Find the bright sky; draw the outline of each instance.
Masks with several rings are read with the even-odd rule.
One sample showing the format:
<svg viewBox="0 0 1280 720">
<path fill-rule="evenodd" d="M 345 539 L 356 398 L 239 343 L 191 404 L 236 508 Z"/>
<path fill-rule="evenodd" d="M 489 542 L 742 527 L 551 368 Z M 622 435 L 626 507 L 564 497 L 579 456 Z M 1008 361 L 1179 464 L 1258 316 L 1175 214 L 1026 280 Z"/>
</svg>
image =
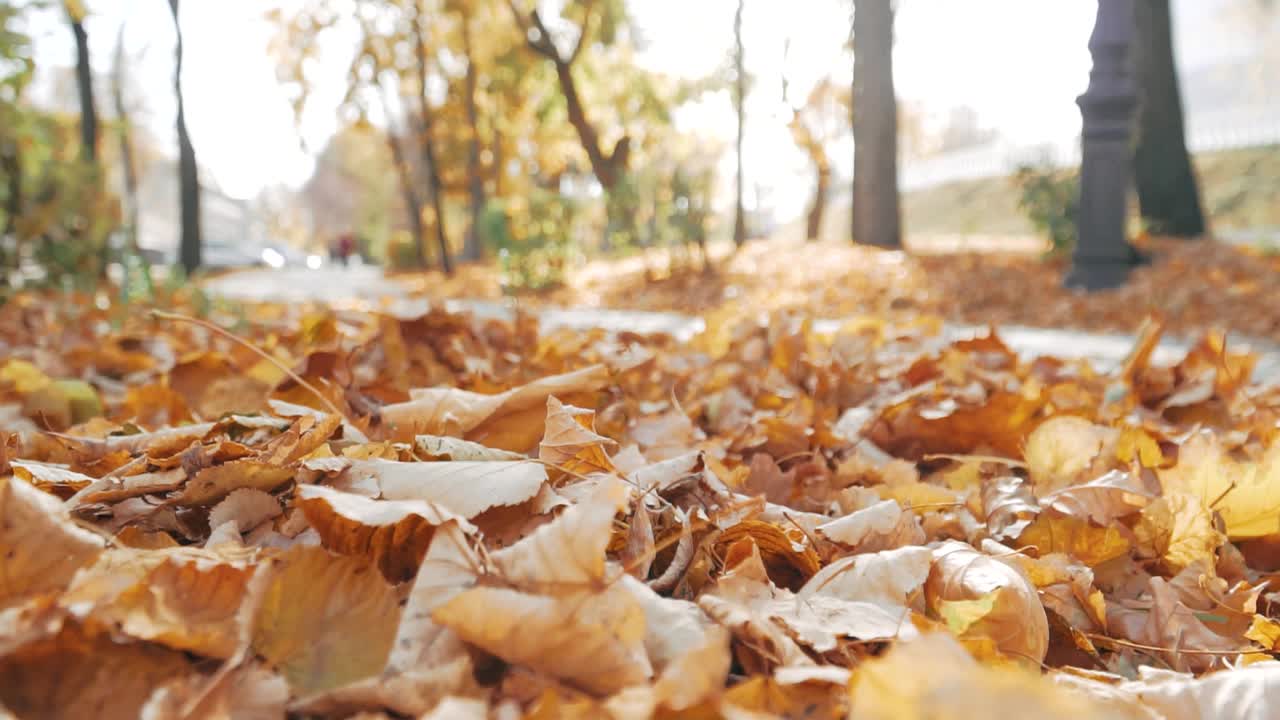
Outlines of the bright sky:
<svg viewBox="0 0 1280 720">
<path fill-rule="evenodd" d="M 1086 45 L 1096 4 L 1079 0 L 900 0 L 896 22 L 895 77 L 900 98 L 938 119 L 959 104 L 975 108 L 983 124 L 1016 141 L 1034 142 L 1073 136 L 1080 126 L 1074 98 L 1086 86 L 1089 61 Z M 274 184 L 300 185 L 310 174 L 313 160 L 303 148 L 291 109 L 277 86 L 275 66 L 266 49 L 272 30 L 262 15 L 271 5 L 295 6 L 303 0 L 188 0 L 182 7 L 186 44 L 186 94 L 190 130 L 202 165 L 227 194 L 247 198 Z M 849 0 L 748 0 L 744 23 L 748 70 L 757 80 L 748 102 L 747 184 L 761 186 L 765 201 L 784 219 L 800 212 L 809 190 L 806 164 L 785 127 L 791 112 L 781 102 L 784 40 L 792 38 L 786 65 L 793 100 L 800 99 L 825 75 L 848 83 L 851 62 L 843 48 L 847 38 Z M 173 137 L 171 83 L 173 33 L 166 5 L 158 0 L 99 0 L 88 4 L 97 13 L 88 24 L 97 68 L 109 69 L 117 30 L 124 20 L 141 118 L 165 141 Z M 642 0 L 631 4 L 648 44 L 640 59 L 647 67 L 669 73 L 700 77 L 724 61 L 732 45 L 732 18 L 737 0 Z M 317 152 L 339 123 L 333 111 L 342 92 L 346 53 L 332 52 L 320 60 L 333 82 L 316 87 L 316 100 L 300 127 L 308 151 Z M 726 92 L 680 110 L 677 122 L 728 139 L 734 134 L 734 117 Z M 71 63 L 73 52 L 68 29 L 52 21 L 37 27 L 38 61 Z M 1226 0 L 1177 0 L 1180 37 L 1203 31 L 1210 6 Z M 848 144 L 838 150 L 838 170 L 847 175 L 851 151 Z M 1204 43 L 1179 41 L 1183 66 L 1188 63 L 1187 47 Z M 721 176 L 730 177 L 733 163 L 726 155 Z"/>
</svg>

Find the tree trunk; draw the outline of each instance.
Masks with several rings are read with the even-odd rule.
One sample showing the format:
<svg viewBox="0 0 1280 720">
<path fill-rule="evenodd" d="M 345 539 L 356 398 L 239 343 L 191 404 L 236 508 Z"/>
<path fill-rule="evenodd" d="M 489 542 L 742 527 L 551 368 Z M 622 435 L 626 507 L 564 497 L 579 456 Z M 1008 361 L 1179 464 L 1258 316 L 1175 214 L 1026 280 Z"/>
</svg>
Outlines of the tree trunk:
<svg viewBox="0 0 1280 720">
<path fill-rule="evenodd" d="M 1190 238 L 1204 235 L 1206 227 L 1200 203 L 1196 177 L 1186 148 L 1182 107 L 1173 49 L 1170 0 L 1139 0 L 1135 3 L 1138 81 L 1140 100 L 1137 140 L 1134 156 L 1134 176 L 1141 215 L 1152 233 Z"/>
<path fill-rule="evenodd" d="M 178 109 L 176 122 L 179 144 L 179 168 L 181 211 L 180 261 L 186 272 L 191 273 L 200 267 L 202 250 L 200 206 L 200 190 L 196 157 L 188 132 L 185 117 L 185 106 L 182 90 L 183 42 L 179 19 L 179 0 L 169 0 L 176 35 L 174 85 Z"/>
<path fill-rule="evenodd" d="M 524 34 L 529 48 L 552 62 L 556 72 L 558 84 L 565 99 L 568 118 L 578 135 L 596 178 L 607 194 L 618 186 L 628 166 L 630 139 L 625 135 L 617 141 L 610 153 L 606 155 L 601 145 L 598 131 L 587 117 L 572 72 L 572 65 L 586 44 L 593 16 L 594 4 L 589 3 L 576 46 L 566 58 L 556 46 L 538 11 L 534 10 L 527 17 L 510 1 L 509 6 L 519 27 Z"/>
<path fill-rule="evenodd" d="M 743 150 L 745 123 L 745 107 L 746 83 L 744 49 L 742 38 L 742 19 L 744 8 L 744 0 L 738 0 L 734 21 L 734 65 L 735 69 L 734 100 L 737 118 L 737 132 L 735 146 L 736 167 L 735 198 L 735 209 L 733 237 L 736 246 L 741 246 L 746 242 L 747 234 L 744 201 L 744 179 Z"/>
<path fill-rule="evenodd" d="M 471 39 L 471 15 L 464 9 L 462 30 L 463 42 L 467 63 L 464 85 L 466 109 L 470 135 L 469 140 L 467 169 L 470 219 L 464 244 L 464 259 L 473 262 L 480 260 L 483 254 L 482 240 L 480 230 L 486 199 L 481 163 L 481 142 L 478 111 L 476 99 L 478 74 Z"/>
<path fill-rule="evenodd" d="M 422 205 L 415 190 L 415 186 L 402 142 L 392 129 L 387 128 L 386 137 L 400 182 L 401 191 L 420 264 L 424 269 L 430 266 L 425 229 L 422 218 Z"/>
<path fill-rule="evenodd" d="M 594 174 L 605 191 L 612 191 L 618 184 L 621 173 L 626 167 L 619 167 L 618 156 L 618 149 L 627 138 L 620 140 L 613 153 L 606 156 L 601 147 L 598 132 L 586 116 L 569 63 L 555 60 L 555 67 L 559 84 L 566 101 L 568 117 L 579 137 L 580 142 L 588 156 Z"/>
<path fill-rule="evenodd" d="M 415 51 L 418 67 L 419 100 L 421 120 L 421 148 L 428 178 L 428 189 L 435 221 L 434 225 L 440 259 L 440 266 L 447 276 L 453 273 L 453 265 L 447 241 L 446 220 L 443 211 L 443 188 L 435 151 L 433 128 L 434 124 L 434 112 L 429 103 L 428 94 L 428 55 L 422 22 L 425 14 L 425 9 L 418 2 L 414 25 Z"/>
<path fill-rule="evenodd" d="M 22 164 L 19 147 L 17 141 L 7 141 L 0 144 L 0 173 L 6 180 L 6 198 L 4 210 L 4 224 L 0 228 L 0 276 L 9 281 L 9 271 L 18 269 L 20 254 L 20 247 L 15 236 L 13 256 L 8 255 L 3 242 L 15 234 L 17 219 L 22 209 Z"/>
<path fill-rule="evenodd" d="M 853 118 L 855 153 L 852 210 L 852 236 L 855 241 L 885 247 L 901 247 L 900 207 L 897 180 L 897 108 L 892 69 L 892 37 L 893 9 L 891 0 L 854 0 L 854 43 L 853 106 L 859 109 Z"/>
<path fill-rule="evenodd" d="M 96 164 L 98 157 L 98 118 L 93 89 L 93 81 L 87 33 L 84 27 L 82 18 L 75 17 L 68 5 L 67 11 L 76 46 L 76 75 L 80 109 L 81 157 L 88 162 Z"/>
<path fill-rule="evenodd" d="M 825 164 L 817 165 L 815 190 L 811 206 L 807 215 L 806 232 L 806 240 L 815 241 L 821 237 L 822 224 L 830 186 L 831 174 L 830 169 Z"/>
<path fill-rule="evenodd" d="M 139 217 L 136 169 L 132 147 L 130 121 L 124 99 L 124 26 L 122 23 L 117 40 L 111 86 L 114 109 L 119 124 L 118 137 L 120 159 L 122 170 L 130 250 L 136 255 L 139 251 L 138 241 L 139 233 Z"/>
</svg>

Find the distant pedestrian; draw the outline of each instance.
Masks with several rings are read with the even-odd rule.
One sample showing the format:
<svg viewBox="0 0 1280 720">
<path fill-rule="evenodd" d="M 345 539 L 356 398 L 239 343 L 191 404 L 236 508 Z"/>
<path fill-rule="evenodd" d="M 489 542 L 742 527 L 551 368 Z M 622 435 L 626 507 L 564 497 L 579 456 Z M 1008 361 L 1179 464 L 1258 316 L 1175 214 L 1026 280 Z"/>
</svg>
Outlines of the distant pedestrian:
<svg viewBox="0 0 1280 720">
<path fill-rule="evenodd" d="M 353 233 L 347 232 L 342 235 L 339 239 L 339 252 L 343 266 L 349 265 L 350 259 L 355 250 L 355 239 Z"/>
</svg>

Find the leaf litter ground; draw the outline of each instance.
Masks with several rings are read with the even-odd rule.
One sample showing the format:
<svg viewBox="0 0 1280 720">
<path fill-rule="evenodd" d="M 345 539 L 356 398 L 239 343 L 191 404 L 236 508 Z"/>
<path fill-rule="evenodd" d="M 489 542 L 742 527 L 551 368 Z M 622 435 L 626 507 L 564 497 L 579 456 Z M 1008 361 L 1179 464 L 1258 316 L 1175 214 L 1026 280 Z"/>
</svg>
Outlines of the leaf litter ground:
<svg viewBox="0 0 1280 720">
<path fill-rule="evenodd" d="M 212 314 L 211 324 L 75 299 L 20 296 L 0 310 L 0 714 L 21 718 L 527 717 L 532 718 L 978 717 L 1267 718 L 1280 683 L 1280 622 L 1272 584 L 1280 564 L 1280 391 L 1248 382 L 1254 359 L 1208 333 L 1173 367 L 1150 361 L 1163 325 L 1147 321 L 1125 366 L 1106 375 L 1081 362 L 1018 358 L 996 335 L 949 343 L 937 338 L 938 319 L 905 311 L 850 318 L 833 333 L 815 333 L 808 312 L 709 313 L 705 332 L 686 345 L 662 336 L 564 330 L 541 333 L 530 315 L 508 322 L 446 314 L 255 305 L 246 320 Z M 196 312 L 180 295 L 162 306 Z"/>
</svg>

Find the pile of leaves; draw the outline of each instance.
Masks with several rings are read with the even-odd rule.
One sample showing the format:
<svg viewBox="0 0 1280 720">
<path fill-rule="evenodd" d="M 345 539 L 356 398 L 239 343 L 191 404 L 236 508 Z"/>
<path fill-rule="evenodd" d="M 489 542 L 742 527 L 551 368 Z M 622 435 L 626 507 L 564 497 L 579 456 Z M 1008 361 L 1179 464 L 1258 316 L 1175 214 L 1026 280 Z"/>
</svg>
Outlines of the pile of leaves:
<svg viewBox="0 0 1280 720">
<path fill-rule="evenodd" d="M 1280 286 L 1274 281 L 1280 270 L 1280 256 L 1218 242 L 1145 239 L 1139 245 L 1152 261 L 1134 271 L 1128 286 L 1087 295 L 1063 288 L 1063 278 L 1069 266 L 1069 259 L 1043 260 L 1039 254 L 958 253 L 914 255 L 836 241 L 802 243 L 777 240 L 751 242 L 734 256 L 719 259 L 714 276 L 680 272 L 654 282 L 652 268 L 662 263 L 615 262 L 611 267 L 590 267 L 571 280 L 569 288 L 550 299 L 565 306 L 592 305 L 701 314 L 726 309 L 796 309 L 826 318 L 868 315 L 908 320 L 920 314 L 936 315 L 952 322 L 983 325 L 988 323 L 1113 332 L 1135 332 L 1150 313 L 1163 315 L 1170 333 L 1190 339 L 1208 327 L 1218 327 L 1253 338 L 1280 342 Z"/>
<path fill-rule="evenodd" d="M 28 295 L 0 307 L 0 717 L 26 718 L 248 718 L 309 717 L 569 718 L 945 717 L 1264 718 L 1280 681 L 1280 620 L 1270 585 L 1280 564 L 1280 391 L 1247 384 L 1253 360 L 1209 334 L 1172 368 L 1149 362 L 1161 327 L 1149 324 L 1121 371 L 1104 376 L 1082 363 L 1017 358 L 995 335 L 951 344 L 936 339 L 937 322 L 859 321 L 820 336 L 802 314 L 716 320 L 689 345 L 623 333 L 539 332 L 534 320 L 482 321 L 437 310 L 365 312 L 259 306 L 237 340 L 216 325 L 175 315 L 65 307 Z"/>
</svg>

